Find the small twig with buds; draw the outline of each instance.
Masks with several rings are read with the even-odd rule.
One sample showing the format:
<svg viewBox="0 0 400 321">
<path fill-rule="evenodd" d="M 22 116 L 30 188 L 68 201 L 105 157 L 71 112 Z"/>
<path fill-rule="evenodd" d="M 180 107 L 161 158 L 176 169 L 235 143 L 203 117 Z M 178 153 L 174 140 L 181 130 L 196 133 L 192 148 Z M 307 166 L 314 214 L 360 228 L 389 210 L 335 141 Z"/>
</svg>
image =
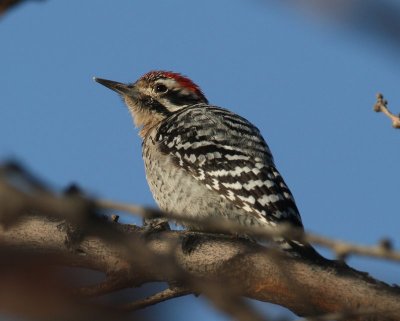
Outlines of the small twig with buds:
<svg viewBox="0 0 400 321">
<path fill-rule="evenodd" d="M 383 112 L 386 116 L 390 118 L 392 122 L 392 126 L 395 128 L 400 128 L 400 115 L 396 116 L 392 113 L 389 110 L 387 106 L 388 106 L 388 102 L 381 93 L 378 93 L 377 96 L 377 101 L 374 106 L 374 108 L 373 108 L 375 112 Z"/>
</svg>

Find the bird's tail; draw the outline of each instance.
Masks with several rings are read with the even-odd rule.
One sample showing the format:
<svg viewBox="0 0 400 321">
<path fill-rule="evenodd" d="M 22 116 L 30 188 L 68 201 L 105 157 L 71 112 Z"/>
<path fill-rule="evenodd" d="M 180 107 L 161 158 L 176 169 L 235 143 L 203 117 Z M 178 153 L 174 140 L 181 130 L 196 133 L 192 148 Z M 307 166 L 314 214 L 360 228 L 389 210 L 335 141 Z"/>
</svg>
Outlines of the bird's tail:
<svg viewBox="0 0 400 321">
<path fill-rule="evenodd" d="M 315 263 L 321 264 L 331 262 L 331 260 L 327 259 L 317 252 L 317 250 L 308 243 L 304 243 L 292 240 L 289 240 L 281 238 L 276 240 L 280 248 L 286 252 L 290 253 L 292 256 L 302 258 Z"/>
</svg>

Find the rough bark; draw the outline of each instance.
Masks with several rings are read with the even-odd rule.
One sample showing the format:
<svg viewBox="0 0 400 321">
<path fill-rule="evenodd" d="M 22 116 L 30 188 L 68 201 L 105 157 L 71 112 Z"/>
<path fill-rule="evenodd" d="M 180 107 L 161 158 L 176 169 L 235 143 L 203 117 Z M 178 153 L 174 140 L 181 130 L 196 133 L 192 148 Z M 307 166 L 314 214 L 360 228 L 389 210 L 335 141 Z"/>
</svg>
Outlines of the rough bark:
<svg viewBox="0 0 400 321">
<path fill-rule="evenodd" d="M 59 222 L 44 217 L 28 216 L 5 228 L 0 226 L 0 243 L 3 248 L 28 251 L 32 254 L 51 254 L 62 258 L 62 264 L 87 268 L 104 272 L 108 275 L 108 281 L 94 289 L 89 287 L 82 292 L 89 294 L 98 294 L 121 288 L 135 286 L 154 281 L 183 282 L 177 275 L 168 270 L 168 264 L 163 267 L 161 261 L 167 258 L 173 261 L 184 275 L 198 279 L 211 280 L 231 288 L 241 295 L 254 299 L 278 304 L 289 309 L 298 315 L 312 315 L 350 311 L 375 311 L 380 313 L 376 320 L 400 320 L 400 293 L 398 289 L 368 277 L 344 265 L 334 263 L 321 266 L 302 260 L 279 255 L 255 243 L 230 237 L 224 237 L 200 234 L 196 235 L 183 231 L 165 231 L 143 236 L 143 230 L 113 223 L 106 223 L 101 229 L 116 232 L 124 238 L 112 241 L 107 237 L 102 238 L 100 233 L 91 233 L 82 236 L 71 243 L 71 230 Z M 190 250 L 184 250 L 187 245 L 187 237 L 192 238 Z M 353 320 L 371 320 L 375 317 L 371 314 L 366 318 L 353 318 Z M 151 259 L 145 257 L 147 252 L 151 252 Z M 154 257 L 160 261 L 155 264 Z"/>
</svg>

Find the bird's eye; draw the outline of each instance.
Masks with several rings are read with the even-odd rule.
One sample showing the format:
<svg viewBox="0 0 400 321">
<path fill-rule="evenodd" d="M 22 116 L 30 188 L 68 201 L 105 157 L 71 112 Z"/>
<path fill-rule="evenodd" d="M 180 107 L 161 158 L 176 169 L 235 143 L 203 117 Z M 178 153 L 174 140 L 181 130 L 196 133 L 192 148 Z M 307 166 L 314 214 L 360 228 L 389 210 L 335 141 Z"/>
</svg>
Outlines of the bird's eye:
<svg viewBox="0 0 400 321">
<path fill-rule="evenodd" d="M 166 86 L 163 84 L 157 84 L 155 87 L 155 92 L 160 93 L 166 93 L 168 90 L 167 86 Z"/>
</svg>

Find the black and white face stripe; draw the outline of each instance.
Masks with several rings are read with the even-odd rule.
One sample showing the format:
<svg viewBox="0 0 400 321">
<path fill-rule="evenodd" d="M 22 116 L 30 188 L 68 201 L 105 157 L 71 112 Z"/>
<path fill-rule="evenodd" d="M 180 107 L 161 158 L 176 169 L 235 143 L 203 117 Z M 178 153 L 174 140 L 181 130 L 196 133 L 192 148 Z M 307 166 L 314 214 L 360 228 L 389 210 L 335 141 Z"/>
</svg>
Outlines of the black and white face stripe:
<svg viewBox="0 0 400 321">
<path fill-rule="evenodd" d="M 181 107 L 193 105 L 199 103 L 198 97 L 194 94 L 190 92 L 184 92 L 180 90 L 172 89 L 174 90 L 170 90 L 163 95 L 163 98 L 168 101 L 167 109 L 172 109 L 172 111 L 175 111 L 177 107 Z"/>
<path fill-rule="evenodd" d="M 151 111 L 155 112 L 162 115 L 166 117 L 169 117 L 172 113 L 163 105 L 157 100 L 150 96 L 143 96 L 142 100 L 141 101 L 142 105 L 146 106 L 146 109 L 150 107 Z"/>
<path fill-rule="evenodd" d="M 154 106 L 156 112 L 159 112 L 165 115 L 171 113 L 177 112 L 183 108 L 200 103 L 206 103 L 207 99 L 202 95 L 200 96 L 194 91 L 189 88 L 182 87 L 175 79 L 160 77 L 153 82 L 148 84 L 149 88 L 143 88 L 142 93 L 145 98 L 143 100 L 143 105 L 152 107 Z M 158 101 L 157 105 L 154 101 Z M 165 111 L 161 111 L 162 107 Z"/>
</svg>

